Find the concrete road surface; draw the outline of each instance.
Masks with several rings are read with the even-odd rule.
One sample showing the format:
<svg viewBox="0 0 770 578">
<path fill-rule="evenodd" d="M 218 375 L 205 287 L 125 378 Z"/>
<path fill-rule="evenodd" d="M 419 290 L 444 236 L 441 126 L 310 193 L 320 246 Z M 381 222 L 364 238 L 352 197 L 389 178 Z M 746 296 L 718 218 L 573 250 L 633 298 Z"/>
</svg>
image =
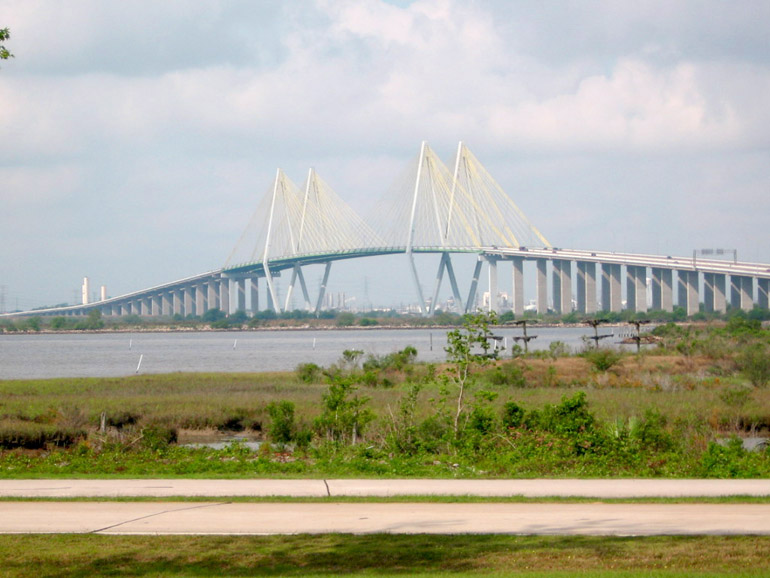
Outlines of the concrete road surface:
<svg viewBox="0 0 770 578">
<path fill-rule="evenodd" d="M 770 504 L 640 504 L 470 503 L 193 503 L 167 502 L 26 502 L 0 501 L 0 533 L 184 534 L 245 535 L 312 533 L 349 533 L 448 534 L 471 533 L 646 536 L 650 535 L 695 535 L 770 534 Z"/>
<path fill-rule="evenodd" d="M 249 496 L 262 497 L 281 496 L 316 497 L 371 496 L 376 497 L 430 495 L 505 497 L 518 496 L 537 498 L 557 496 L 568 497 L 623 498 L 751 496 L 770 496 L 770 479 L 738 480 L 711 480 L 695 479 L 673 480 L 651 479 L 557 479 L 497 480 L 399 479 L 287 480 L 266 479 L 226 480 L 177 479 L 77 480 L 58 479 L 48 480 L 27 480 L 0 480 L 0 497 L 34 497 L 57 498 L 90 497 L 181 497 L 199 496 L 216 498 Z"/>
</svg>

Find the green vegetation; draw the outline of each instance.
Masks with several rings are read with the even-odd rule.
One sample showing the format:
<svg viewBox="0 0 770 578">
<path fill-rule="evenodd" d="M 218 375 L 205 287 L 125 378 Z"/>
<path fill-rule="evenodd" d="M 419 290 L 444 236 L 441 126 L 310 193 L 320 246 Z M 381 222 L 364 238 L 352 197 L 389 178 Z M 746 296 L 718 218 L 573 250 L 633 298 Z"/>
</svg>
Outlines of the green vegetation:
<svg viewBox="0 0 770 578">
<path fill-rule="evenodd" d="M 3 577 L 28 576 L 32 567 L 36 576 L 76 577 L 127 574 L 137 576 L 339 576 L 402 576 L 406 575 L 499 576 L 550 576 L 623 577 L 745 577 L 766 575 L 766 565 L 770 552 L 770 538 L 753 536 L 715 537 L 711 536 L 626 538 L 618 537 L 469 535 L 457 536 L 404 535 L 330 535 L 267 536 L 111 536 L 89 535 L 0 535 L 0 557 L 3 561 Z"/>
<path fill-rule="evenodd" d="M 15 56 L 6 48 L 4 44 L 0 44 L 0 59 L 5 60 L 9 59 Z M 0 31 L 0 43 L 10 39 L 10 32 L 8 28 L 2 28 Z"/>
<path fill-rule="evenodd" d="M 495 318 L 473 314 L 447 336 L 447 363 L 435 366 L 417 363 L 413 346 L 381 357 L 353 349 L 344 351 L 338 362 L 328 367 L 300 363 L 295 373 L 146 375 L 105 379 L 67 379 L 0 382 L 0 476 L 274 476 L 581 477 L 585 476 L 770 477 L 770 451 L 744 449 L 740 437 L 767 435 L 770 425 L 770 388 L 766 388 L 770 332 L 748 316 L 735 316 L 726 324 L 693 326 L 661 325 L 653 333 L 657 342 L 635 355 L 593 345 L 576 354 L 558 342 L 544 352 L 508 354 L 495 348 L 490 327 Z M 206 432 L 220 436 L 237 434 L 264 442 L 258 451 L 236 442 L 224 450 L 186 447 L 182 442 Z"/>
</svg>

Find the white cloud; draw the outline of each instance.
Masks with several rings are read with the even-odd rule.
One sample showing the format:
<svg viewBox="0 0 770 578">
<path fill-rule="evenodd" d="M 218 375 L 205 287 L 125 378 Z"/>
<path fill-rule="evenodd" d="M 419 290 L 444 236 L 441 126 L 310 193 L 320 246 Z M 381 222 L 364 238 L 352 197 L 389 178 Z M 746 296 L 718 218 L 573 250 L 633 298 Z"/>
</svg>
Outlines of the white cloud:
<svg viewBox="0 0 770 578">
<path fill-rule="evenodd" d="M 770 91 L 770 57 L 765 49 L 768 9 L 755 2 L 740 9 L 717 2 L 659 2 L 624 5 L 604 1 L 568 3 L 438 0 L 390 3 L 377 0 L 250 2 L 243 0 L 157 1 L 77 0 L 58 4 L 39 0 L 0 0 L 16 58 L 0 68 L 0 162 L 6 218 L 14 222 L 16 252 L 45 255 L 39 239 L 24 231 L 47 230 L 61 254 L 78 254 L 78 260 L 58 264 L 76 279 L 87 272 L 88 247 L 100 246 L 102 274 L 127 291 L 167 280 L 170 273 L 193 274 L 221 263 L 279 165 L 300 183 L 311 164 L 345 200 L 359 207 L 371 207 L 373 191 L 384 191 L 426 138 L 435 149 L 451 155 L 457 140 L 465 140 L 552 241 L 562 234 L 576 245 L 602 242 L 576 220 L 568 204 L 579 197 L 582 221 L 608 222 L 633 204 L 638 223 L 660 220 L 653 204 L 671 203 L 672 211 L 691 205 L 696 191 L 707 191 L 699 219 L 669 219 L 672 245 L 689 247 L 691 237 L 715 227 L 721 212 L 712 208 L 721 189 L 753 205 L 732 205 L 722 229 L 739 231 L 770 258 L 756 215 L 766 213 L 763 188 L 770 178 L 766 156 L 770 123 L 765 97 Z M 0 250 L 0 270 L 16 283 L 41 288 L 46 282 L 6 250 Z M 632 232 L 640 246 L 661 238 L 640 226 Z M 184 261 L 181 265 L 143 258 L 150 252 Z M 123 266 L 110 269 L 109 250 Z M 90 219 L 88 230 L 80 231 L 83 215 Z M 201 247 L 181 256 L 178 247 Z M 54 303 L 70 297 L 40 297 Z"/>
</svg>

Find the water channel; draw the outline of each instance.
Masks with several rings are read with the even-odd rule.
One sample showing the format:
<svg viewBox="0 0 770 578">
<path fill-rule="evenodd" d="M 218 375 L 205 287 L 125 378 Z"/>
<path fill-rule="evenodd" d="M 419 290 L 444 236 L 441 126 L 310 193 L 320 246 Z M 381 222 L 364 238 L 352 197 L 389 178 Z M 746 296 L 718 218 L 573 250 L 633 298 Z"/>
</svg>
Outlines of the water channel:
<svg viewBox="0 0 770 578">
<path fill-rule="evenodd" d="M 255 372 L 293 370 L 299 363 L 312 362 L 325 367 L 339 359 L 345 349 L 361 349 L 367 354 L 385 355 L 410 345 L 418 349 L 418 361 L 439 362 L 445 360 L 446 329 L 340 329 L 336 330 L 298 330 L 219 332 L 56 333 L 0 335 L 0 379 L 28 379 L 62 377 L 113 377 L 144 373 L 198 372 Z M 583 336 L 593 335 L 591 327 L 529 327 L 528 334 L 539 336 L 530 343 L 530 349 L 547 349 L 553 341 L 562 341 L 575 351 L 583 347 Z M 521 328 L 515 327 L 495 330 L 509 350 L 514 343 L 513 338 L 522 334 Z M 628 332 L 627 326 L 602 328 L 602 333 Z M 617 346 L 618 338 L 607 338 L 602 344 Z"/>
</svg>

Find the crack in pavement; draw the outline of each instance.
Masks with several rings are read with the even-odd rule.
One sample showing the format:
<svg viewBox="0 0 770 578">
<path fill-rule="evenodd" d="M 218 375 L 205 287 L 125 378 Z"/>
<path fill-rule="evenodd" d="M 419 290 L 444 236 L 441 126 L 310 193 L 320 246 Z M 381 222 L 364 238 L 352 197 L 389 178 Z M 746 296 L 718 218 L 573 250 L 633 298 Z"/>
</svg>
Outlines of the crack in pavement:
<svg viewBox="0 0 770 578">
<path fill-rule="evenodd" d="M 326 488 L 327 493 L 327 497 L 331 497 L 331 493 L 329 485 L 326 479 L 323 479 L 324 484 Z"/>
<path fill-rule="evenodd" d="M 166 514 L 172 512 L 200 509 L 222 506 L 231 504 L 233 502 L 219 502 L 221 503 L 208 504 L 179 508 L 168 509 L 132 519 L 120 522 L 88 532 L 91 534 L 96 534 L 138 521 Z"/>
</svg>

